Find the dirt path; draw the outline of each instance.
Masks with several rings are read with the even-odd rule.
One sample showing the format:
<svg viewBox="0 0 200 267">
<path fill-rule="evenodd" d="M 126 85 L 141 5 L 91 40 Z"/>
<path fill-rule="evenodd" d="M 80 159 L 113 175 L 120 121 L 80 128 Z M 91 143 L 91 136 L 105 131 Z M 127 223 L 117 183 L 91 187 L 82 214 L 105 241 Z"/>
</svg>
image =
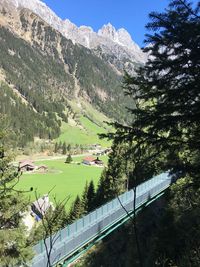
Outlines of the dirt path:
<svg viewBox="0 0 200 267">
<path fill-rule="evenodd" d="M 34 160 L 35 162 L 44 161 L 52 160 L 63 159 L 67 157 L 67 155 L 63 156 L 50 156 L 43 158 Z M 86 154 L 82 154 L 72 155 L 72 158 L 81 157 L 81 156 L 86 157 L 84 156 L 89 156 L 92 154 L 90 153 L 84 153 Z"/>
<path fill-rule="evenodd" d="M 55 160 L 64 159 L 68 156 L 67 155 L 57 156 L 41 156 L 34 155 L 32 156 L 27 156 L 23 158 L 20 158 L 22 157 L 16 159 L 13 163 L 17 163 L 22 160 L 30 159 L 34 161 L 35 162 L 48 161 Z M 89 153 L 86 153 L 82 154 L 72 155 L 72 158 L 81 157 L 90 156 L 93 154 Z"/>
</svg>

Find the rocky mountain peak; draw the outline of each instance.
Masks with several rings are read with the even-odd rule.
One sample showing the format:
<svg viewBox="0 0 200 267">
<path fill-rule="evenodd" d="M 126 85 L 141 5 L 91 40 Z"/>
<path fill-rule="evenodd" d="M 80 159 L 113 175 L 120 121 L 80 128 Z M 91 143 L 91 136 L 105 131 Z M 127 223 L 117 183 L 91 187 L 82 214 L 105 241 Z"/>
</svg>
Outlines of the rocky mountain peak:
<svg viewBox="0 0 200 267">
<path fill-rule="evenodd" d="M 23 8 L 31 10 L 34 13 L 40 17 L 50 25 L 56 29 L 57 30 L 61 31 L 62 29 L 62 21 L 47 5 L 43 2 L 39 0 L 1 0 L 0 2 L 0 6 L 8 8 L 12 10 L 13 9 L 23 9 Z"/>
<path fill-rule="evenodd" d="M 131 36 L 124 28 L 120 28 L 117 32 L 118 36 L 118 42 L 121 44 L 134 51 L 139 50 L 141 51 L 140 47 L 132 40 Z"/>
<path fill-rule="evenodd" d="M 98 32 L 98 35 L 102 37 L 107 38 L 114 42 L 118 43 L 118 44 L 126 47 L 130 50 L 140 50 L 139 46 L 133 41 L 130 34 L 123 28 L 121 28 L 117 30 L 115 28 L 111 23 L 107 23 L 109 24 L 103 26 Z"/>
<path fill-rule="evenodd" d="M 92 28 L 93 27 L 83 25 L 79 27 L 79 30 L 85 33 L 93 33 L 94 32 Z"/>
<path fill-rule="evenodd" d="M 117 32 L 114 26 L 110 23 L 109 23 L 105 25 L 103 25 L 103 27 L 98 31 L 98 35 L 103 37 L 111 39 L 112 41 L 116 41 L 117 37 Z"/>
<path fill-rule="evenodd" d="M 122 44 L 129 45 L 132 43 L 133 43 L 133 41 L 130 34 L 123 28 L 121 28 L 117 31 L 118 37 L 118 39 Z"/>
<path fill-rule="evenodd" d="M 50 10 L 44 2 L 37 0 L 2 0 L 2 3 L 7 3 L 16 8 L 21 8 L 19 7 L 26 8 L 27 8 L 33 11 L 39 10 L 37 9 L 46 9 L 44 10 L 48 9 Z"/>
</svg>

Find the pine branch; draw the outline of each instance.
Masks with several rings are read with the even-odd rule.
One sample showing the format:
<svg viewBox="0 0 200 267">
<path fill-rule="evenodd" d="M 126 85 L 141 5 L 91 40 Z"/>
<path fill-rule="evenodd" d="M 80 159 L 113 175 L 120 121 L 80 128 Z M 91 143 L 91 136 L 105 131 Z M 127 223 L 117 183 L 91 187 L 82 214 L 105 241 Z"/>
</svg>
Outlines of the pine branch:
<svg viewBox="0 0 200 267">
<path fill-rule="evenodd" d="M 188 11 L 190 14 L 199 19 L 200 19 L 200 16 L 197 15 L 192 9 L 193 8 L 188 7 L 190 6 L 186 4 L 184 0 L 178 0 Z"/>
</svg>

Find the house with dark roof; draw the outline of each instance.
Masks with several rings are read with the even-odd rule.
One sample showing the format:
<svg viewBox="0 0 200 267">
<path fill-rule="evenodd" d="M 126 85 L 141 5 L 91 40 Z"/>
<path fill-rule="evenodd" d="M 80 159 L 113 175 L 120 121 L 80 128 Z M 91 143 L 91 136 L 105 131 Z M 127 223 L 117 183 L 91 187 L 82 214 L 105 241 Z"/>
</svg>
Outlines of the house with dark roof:
<svg viewBox="0 0 200 267">
<path fill-rule="evenodd" d="M 43 173 L 47 171 L 48 167 L 47 169 L 47 166 L 44 165 L 36 166 L 32 160 L 24 160 L 19 162 L 19 167 L 20 171 L 28 172 L 30 171 L 34 171 L 43 172 Z"/>
<path fill-rule="evenodd" d="M 25 161 L 20 161 L 19 163 L 19 167 L 20 171 L 32 171 L 36 169 L 36 167 L 33 162 L 32 160 L 23 160 Z"/>
</svg>

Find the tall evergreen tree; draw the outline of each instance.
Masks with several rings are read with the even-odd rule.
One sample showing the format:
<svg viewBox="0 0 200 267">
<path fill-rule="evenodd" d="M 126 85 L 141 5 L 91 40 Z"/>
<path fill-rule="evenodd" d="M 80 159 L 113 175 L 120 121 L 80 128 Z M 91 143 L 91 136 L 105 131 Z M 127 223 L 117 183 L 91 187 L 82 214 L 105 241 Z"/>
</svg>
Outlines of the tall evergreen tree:
<svg viewBox="0 0 200 267">
<path fill-rule="evenodd" d="M 66 142 L 64 142 L 62 146 L 62 154 L 65 155 L 66 155 L 67 151 Z"/>
<path fill-rule="evenodd" d="M 82 194 L 81 200 L 83 213 L 83 214 L 86 213 L 87 213 L 88 209 L 88 183 L 87 180 Z"/>
<path fill-rule="evenodd" d="M 71 150 L 71 145 L 69 143 L 67 146 L 67 151 L 70 152 Z"/>
<path fill-rule="evenodd" d="M 54 153 L 57 153 L 58 151 L 58 143 L 56 141 L 54 149 Z"/>
<path fill-rule="evenodd" d="M 114 141 L 112 147 L 112 152 L 109 157 L 108 164 L 108 168 L 105 168 L 102 173 L 99 182 L 97 189 L 95 200 L 97 206 L 104 204 L 108 201 L 114 198 L 122 193 L 127 190 L 127 176 L 128 178 L 127 169 L 127 161 L 126 156 L 127 150 L 128 148 L 126 144 L 121 144 L 117 142 L 119 141 Z"/>
<path fill-rule="evenodd" d="M 95 209 L 96 208 L 95 197 L 95 188 L 93 180 L 91 180 L 88 187 L 87 196 L 87 212 L 89 212 Z"/>
<path fill-rule="evenodd" d="M 68 223 L 71 223 L 80 218 L 83 212 L 81 199 L 80 198 L 78 194 L 75 200 L 72 204 L 69 214 L 68 219 Z"/>
<path fill-rule="evenodd" d="M 164 262 L 169 266 L 198 266 L 200 261 L 199 255 L 199 201 L 198 196 L 194 197 L 200 188 L 200 177 L 199 173 L 200 165 L 200 133 L 200 79 L 199 75 L 200 69 L 200 39 L 199 35 L 200 25 L 200 2 L 195 9 L 187 0 L 172 0 L 164 13 L 150 13 L 151 23 L 147 24 L 148 29 L 153 30 L 153 34 L 147 35 L 147 42 L 151 44 L 145 49 L 149 54 L 149 59 L 146 65 L 138 70 L 134 78 L 126 73 L 125 80 L 125 91 L 133 100 L 134 104 L 132 109 L 133 121 L 131 125 L 126 126 L 115 124 L 117 130 L 114 141 L 132 143 L 131 157 L 137 160 L 132 174 L 137 175 L 147 161 L 148 157 L 156 163 L 151 165 L 153 173 L 168 170 L 176 177 L 184 177 L 183 183 L 177 182 L 171 195 L 170 212 L 166 214 L 165 221 L 161 228 L 157 237 L 157 243 L 154 242 L 154 255 L 152 263 L 148 262 L 149 266 L 163 266 Z M 150 153 L 141 158 L 145 146 Z M 177 247 L 177 251 L 172 251 L 171 247 Z M 165 227 L 167 220 L 172 222 Z M 173 239 L 169 234 L 173 230 Z"/>
<path fill-rule="evenodd" d="M 105 177 L 106 173 L 106 169 L 105 168 L 101 174 L 97 187 L 97 189 L 95 199 L 96 207 L 98 207 L 106 202 L 106 196 L 104 194 L 105 191 L 104 186 Z"/>
<path fill-rule="evenodd" d="M 32 250 L 29 246 L 27 240 L 27 232 L 25 226 L 22 221 L 22 218 L 27 210 L 29 202 L 24 198 L 23 193 L 16 191 L 15 187 L 18 182 L 20 175 L 18 168 L 15 167 L 10 163 L 11 159 L 8 154 L 4 147 L 4 134 L 0 131 L 0 245 L 0 266 L 11 267 L 23 265 L 30 260 L 33 256 Z"/>
<path fill-rule="evenodd" d="M 193 160 L 200 145 L 199 125 L 200 107 L 199 89 L 200 79 L 198 74 L 200 70 L 199 26 L 200 28 L 199 9 L 193 9 L 191 5 L 186 1 L 175 0 L 170 2 L 169 9 L 164 13 L 153 13 L 149 16 L 153 21 L 147 25 L 147 28 L 155 31 L 155 34 L 147 35 L 147 42 L 151 44 L 145 49 L 149 54 L 149 60 L 146 65 L 137 71 L 137 76 L 131 77 L 127 74 L 125 78 L 125 83 L 126 93 L 131 96 L 138 105 L 131 110 L 134 118 L 132 125 L 129 127 L 121 127 L 116 125 L 124 138 L 128 138 L 132 140 L 137 140 L 137 144 L 145 144 L 149 147 L 153 147 L 161 154 L 164 150 L 165 157 L 163 160 L 163 170 L 169 169 L 174 173 L 191 174 L 193 177 L 198 175 L 199 164 L 194 164 Z"/>
</svg>

